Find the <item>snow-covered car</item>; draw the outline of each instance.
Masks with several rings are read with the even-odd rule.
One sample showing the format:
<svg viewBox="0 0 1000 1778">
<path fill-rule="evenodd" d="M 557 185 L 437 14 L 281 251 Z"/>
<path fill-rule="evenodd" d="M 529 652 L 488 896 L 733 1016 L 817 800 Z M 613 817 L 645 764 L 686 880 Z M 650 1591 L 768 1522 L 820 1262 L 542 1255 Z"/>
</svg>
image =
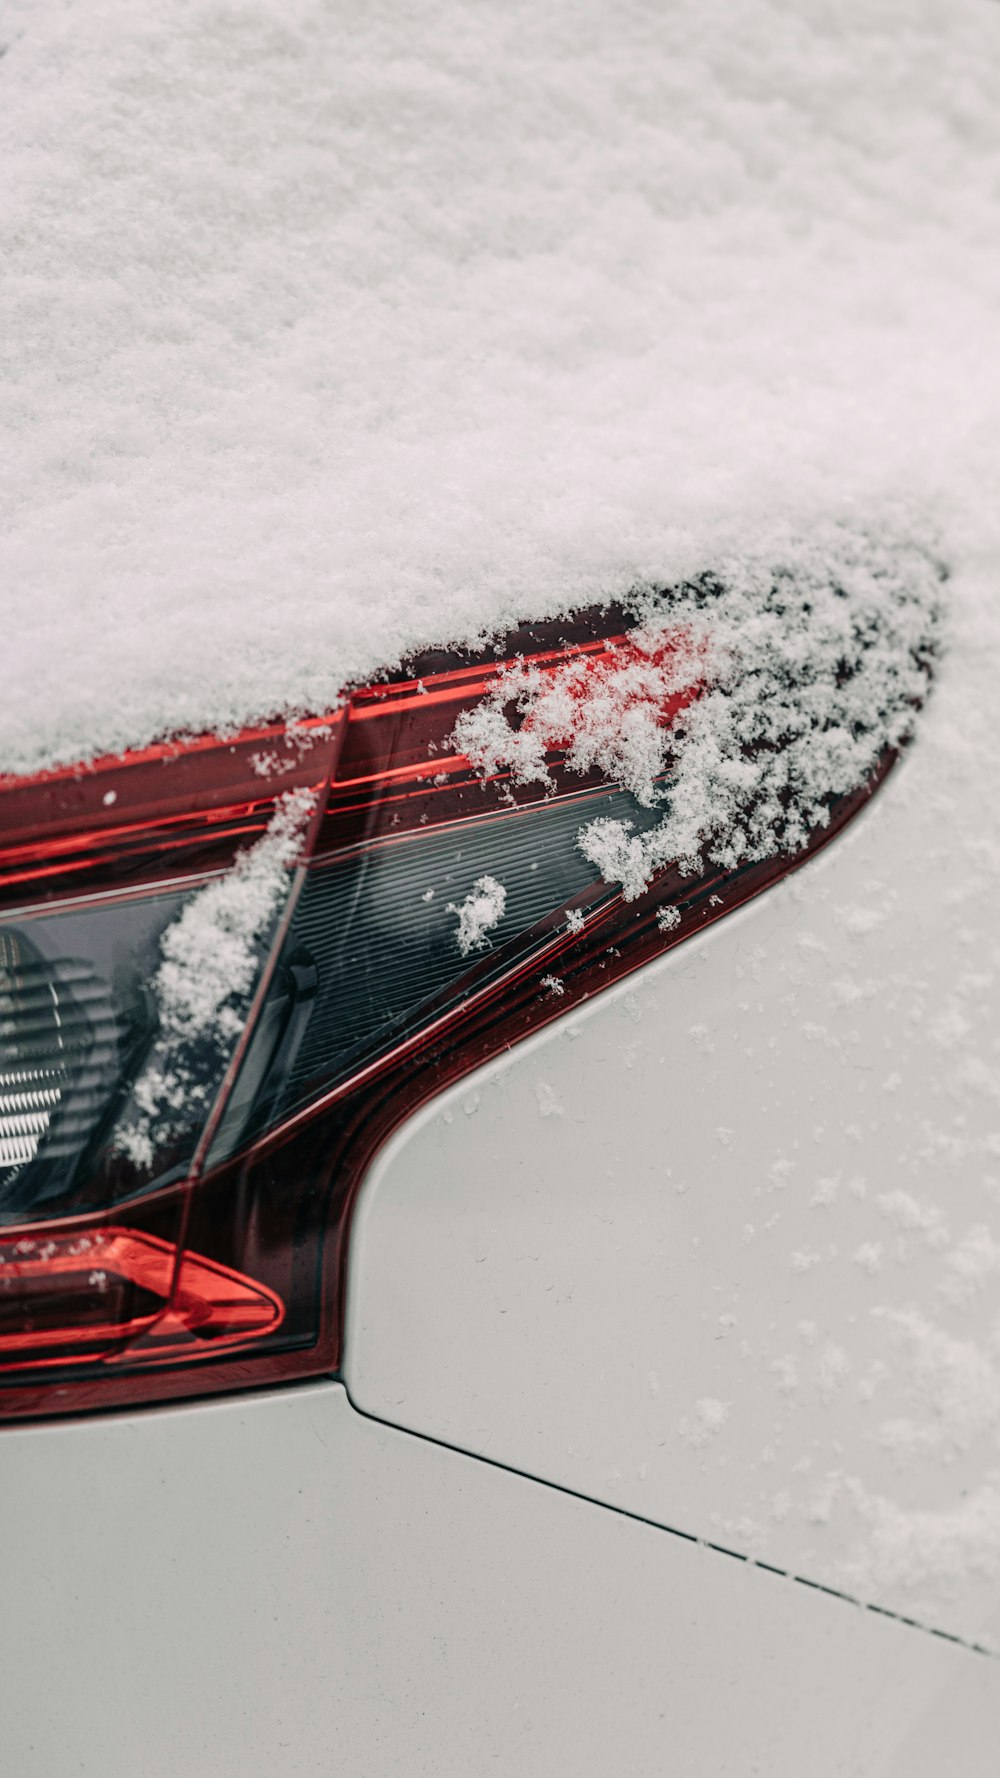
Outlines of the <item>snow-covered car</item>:
<svg viewBox="0 0 1000 1778">
<path fill-rule="evenodd" d="M 995 231 L 1000 14 L 982 0 L 728 7 L 717 30 L 700 6 L 386 7 L 353 21 L 310 3 L 102 5 L 17 9 L 0 75 L 9 88 L 8 279 L 17 311 L 4 410 L 19 433 L 6 484 L 0 776 L 0 1490 L 6 1535 L 0 1627 L 3 1767 L 23 1778 L 218 1778 L 335 1772 L 377 1778 L 679 1773 L 686 1778 L 993 1778 L 1000 1707 L 1000 1022 L 997 991 L 999 544 L 990 499 L 1000 401 Z"/>
</svg>

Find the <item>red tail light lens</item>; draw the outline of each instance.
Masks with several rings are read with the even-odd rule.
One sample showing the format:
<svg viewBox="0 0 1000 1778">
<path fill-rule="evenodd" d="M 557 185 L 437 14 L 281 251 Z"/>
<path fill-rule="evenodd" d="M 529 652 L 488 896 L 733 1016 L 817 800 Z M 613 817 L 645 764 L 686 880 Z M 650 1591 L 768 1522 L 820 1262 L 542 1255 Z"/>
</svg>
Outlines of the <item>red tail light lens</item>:
<svg viewBox="0 0 1000 1778">
<path fill-rule="evenodd" d="M 806 854 L 690 877 L 670 867 L 631 901 L 600 876 L 578 843 L 581 826 L 604 817 L 641 837 L 660 815 L 599 773 L 565 770 L 566 735 L 536 734 L 549 782 L 515 786 L 505 769 L 483 778 L 452 742 L 457 719 L 476 707 L 514 656 L 545 673 L 581 662 L 573 684 L 637 656 L 621 610 L 515 632 L 504 658 L 428 656 L 324 720 L 169 748 L 0 787 L 0 1414 L 46 1413 L 245 1386 L 335 1370 L 339 1361 L 347 1226 L 357 1187 L 378 1145 L 413 1108 L 460 1074 L 767 887 Z M 868 797 L 871 788 L 831 801 L 807 851 L 829 839 Z M 654 712 L 668 726 L 701 691 L 696 669 Z M 655 664 L 688 646 L 678 635 L 642 658 Z"/>
<path fill-rule="evenodd" d="M 110 1224 L 88 1233 L 37 1234 L 0 1245 L 5 1293 L 0 1301 L 0 1359 L 52 1366 L 62 1363 L 69 1348 L 77 1359 L 111 1358 L 145 1334 L 154 1337 L 153 1349 L 159 1356 L 197 1354 L 199 1343 L 210 1340 L 214 1352 L 276 1330 L 283 1318 L 283 1304 L 273 1292 L 225 1267 L 186 1252 L 179 1262 L 176 1244 Z"/>
</svg>

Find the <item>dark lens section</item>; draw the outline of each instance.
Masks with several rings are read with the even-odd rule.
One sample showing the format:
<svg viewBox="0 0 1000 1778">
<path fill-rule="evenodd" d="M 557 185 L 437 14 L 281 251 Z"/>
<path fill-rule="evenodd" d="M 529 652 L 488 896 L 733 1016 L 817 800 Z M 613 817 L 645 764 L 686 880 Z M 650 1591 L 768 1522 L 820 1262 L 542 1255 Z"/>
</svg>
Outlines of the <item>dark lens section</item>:
<svg viewBox="0 0 1000 1778">
<path fill-rule="evenodd" d="M 128 1043 L 128 1023 L 114 1003 L 111 988 L 88 960 L 80 958 L 45 959 L 23 932 L 0 929 L 0 1213 L 6 1218 L 43 1212 L 53 1200 L 62 1197 L 91 1142 L 118 1084 Z"/>
<path fill-rule="evenodd" d="M 160 937 L 188 898 L 174 894 L 101 907 L 82 907 L 32 915 L 0 926 L 0 1224 L 37 1221 L 114 1205 L 166 1174 L 172 1156 L 156 1155 L 152 1166 L 137 1168 L 115 1138 L 155 1039 L 158 1013 L 149 986 L 158 965 Z"/>
<path fill-rule="evenodd" d="M 644 808 L 625 790 L 606 790 L 571 796 L 384 840 L 312 867 L 306 877 L 263 1017 L 211 1154 L 213 1165 L 246 1141 L 364 1068 L 504 973 L 523 956 L 538 954 L 553 931 L 565 931 L 568 910 L 586 911 L 613 896 L 576 843 L 582 825 L 601 816 L 630 822 L 641 833 L 662 818 L 662 809 Z M 485 879 L 502 890 L 503 910 L 477 941 L 462 947 L 461 909 Z"/>
</svg>

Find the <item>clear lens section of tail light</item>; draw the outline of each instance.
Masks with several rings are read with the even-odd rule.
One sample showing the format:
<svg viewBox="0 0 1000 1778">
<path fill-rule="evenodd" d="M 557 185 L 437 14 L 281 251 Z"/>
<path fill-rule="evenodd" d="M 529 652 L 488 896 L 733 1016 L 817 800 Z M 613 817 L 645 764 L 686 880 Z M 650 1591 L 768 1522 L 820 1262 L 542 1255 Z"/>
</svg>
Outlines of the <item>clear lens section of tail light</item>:
<svg viewBox="0 0 1000 1778">
<path fill-rule="evenodd" d="M 528 967 L 536 978 L 541 959 L 564 950 L 570 909 L 582 920 L 616 898 L 576 846 L 581 825 L 601 815 L 630 818 L 639 832 L 655 824 L 659 812 L 641 806 L 626 792 L 601 789 L 511 811 L 500 811 L 384 836 L 312 863 L 290 923 L 285 948 L 245 1063 L 210 1155 L 214 1159 L 275 1123 L 283 1123 L 320 1097 L 330 1097 L 448 1024 L 475 997 Z M 483 883 L 499 885 L 504 906 L 480 942 L 460 943 L 461 912 Z"/>
<path fill-rule="evenodd" d="M 669 868 L 632 901 L 602 879 L 577 844 L 582 826 L 603 815 L 642 832 L 660 818 L 618 785 L 565 772 L 558 743 L 549 748 L 550 786 L 515 787 L 503 770 L 485 781 L 450 742 L 458 716 L 478 704 L 510 657 L 527 658 L 544 671 L 576 658 L 601 663 L 626 645 L 624 613 L 613 610 L 515 633 L 501 655 L 426 657 L 321 721 L 162 749 L 0 788 L 0 1414 L 46 1413 L 245 1386 L 335 1370 L 339 1361 L 347 1231 L 355 1193 L 379 1144 L 415 1107 L 463 1073 L 767 887 L 806 854 L 692 878 Z M 871 787 L 833 804 L 813 847 L 830 838 L 869 796 Z M 668 725 L 685 700 L 673 699 L 661 714 Z"/>
</svg>

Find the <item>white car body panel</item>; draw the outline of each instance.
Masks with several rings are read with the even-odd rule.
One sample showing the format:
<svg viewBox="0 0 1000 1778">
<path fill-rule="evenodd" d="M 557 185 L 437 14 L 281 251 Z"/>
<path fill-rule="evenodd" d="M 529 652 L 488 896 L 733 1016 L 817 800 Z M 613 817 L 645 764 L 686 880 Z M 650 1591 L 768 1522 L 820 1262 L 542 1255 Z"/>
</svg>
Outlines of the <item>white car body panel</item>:
<svg viewBox="0 0 1000 1778">
<path fill-rule="evenodd" d="M 353 1236 L 345 1377 L 354 1402 L 370 1413 L 970 1638 L 997 1610 L 1000 1390 L 996 1280 L 1000 1257 L 1000 1119 L 996 1029 L 995 844 L 990 823 L 990 751 L 981 752 L 983 826 L 976 843 L 968 750 L 954 738 L 962 690 L 953 679 L 935 717 L 939 744 L 918 744 L 856 826 L 793 879 L 453 1089 L 405 1127 L 377 1161 L 360 1200 Z"/>
<path fill-rule="evenodd" d="M 779 1778 L 856 1773 L 867 1778 L 993 1778 L 1000 1666 L 994 1661 L 650 1527 L 359 1417 L 337 1383 L 147 1413 L 5 1429 L 0 1441 L 5 1519 L 4 1593 L 0 1669 L 17 1682 L 4 1688 L 3 1769 L 22 1778 L 242 1778 L 336 1772 L 359 1778 L 466 1778 L 478 1773 L 605 1778 L 609 1772 L 711 1778 L 757 1771 Z"/>
</svg>

